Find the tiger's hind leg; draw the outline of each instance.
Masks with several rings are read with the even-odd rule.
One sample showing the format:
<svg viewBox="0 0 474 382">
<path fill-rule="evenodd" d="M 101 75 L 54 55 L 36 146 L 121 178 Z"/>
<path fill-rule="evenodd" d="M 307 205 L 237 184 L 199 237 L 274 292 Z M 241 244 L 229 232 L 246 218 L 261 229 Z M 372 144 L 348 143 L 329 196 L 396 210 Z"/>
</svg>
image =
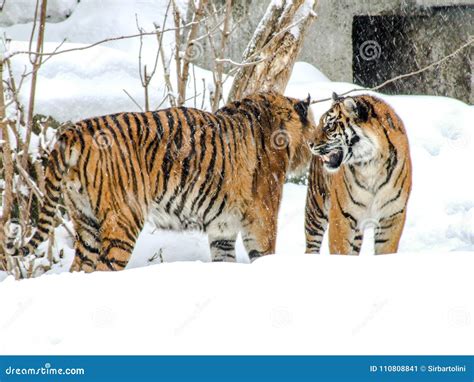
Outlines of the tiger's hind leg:
<svg viewBox="0 0 474 382">
<path fill-rule="evenodd" d="M 93 272 L 98 261 L 101 244 L 100 243 L 100 226 L 96 217 L 92 211 L 90 201 L 81 184 L 77 170 L 73 169 L 68 176 L 65 189 L 64 200 L 70 215 L 75 231 L 75 256 L 70 271 L 73 272 L 78 271 Z"/>
<path fill-rule="evenodd" d="M 305 224 L 306 246 L 306 253 L 320 253 L 323 238 L 328 225 L 329 197 L 327 182 L 324 175 L 324 170 L 319 160 L 321 159 L 314 157 L 311 163 L 309 175 L 307 197 L 305 211 Z"/>
<path fill-rule="evenodd" d="M 236 260 L 235 246 L 237 235 L 236 233 L 232 233 L 228 233 L 216 234 L 209 234 L 209 242 L 212 262 L 235 262 Z"/>
<path fill-rule="evenodd" d="M 100 246 L 100 235 L 98 223 L 92 219 L 84 217 L 81 219 L 75 219 L 74 224 L 76 233 L 75 246 L 75 256 L 70 271 L 72 272 L 85 271 L 86 273 L 93 272 L 95 269 L 99 258 Z"/>
<path fill-rule="evenodd" d="M 120 212 L 110 212 L 105 215 L 100 228 L 101 246 L 100 254 L 96 268 L 99 271 L 111 271 L 122 270 L 126 267 L 131 256 L 137 239 L 144 225 L 144 217 L 140 215 L 137 211 L 128 206 L 124 206 Z"/>
</svg>

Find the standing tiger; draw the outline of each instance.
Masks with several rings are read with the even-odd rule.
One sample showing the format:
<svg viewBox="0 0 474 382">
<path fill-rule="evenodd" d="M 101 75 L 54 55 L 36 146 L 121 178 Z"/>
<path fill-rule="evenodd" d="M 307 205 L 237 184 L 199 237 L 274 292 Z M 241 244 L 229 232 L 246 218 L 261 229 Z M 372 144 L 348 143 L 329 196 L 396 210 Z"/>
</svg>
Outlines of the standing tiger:
<svg viewBox="0 0 474 382">
<path fill-rule="evenodd" d="M 159 228 L 179 231 L 199 228 L 208 234 L 212 261 L 235 261 L 235 243 L 237 234 L 241 231 L 244 244 L 251 260 L 275 252 L 277 217 L 286 175 L 290 171 L 305 167 L 311 159 L 308 141 L 314 138 L 315 126 L 310 109 L 310 99 L 298 100 L 269 92 L 253 95 L 225 106 L 214 114 L 186 107 L 171 108 L 155 112 L 137 113 L 123 113 L 84 120 L 61 133 L 50 155 L 46 173 L 46 195 L 35 234 L 19 252 L 23 255 L 32 254 L 40 243 L 46 240 L 52 229 L 55 212 L 62 190 L 65 202 L 76 232 L 75 255 L 71 271 L 120 270 L 126 267 L 132 253 L 136 240 L 149 216 Z M 7 243 L 7 250 L 14 252 L 13 243 Z"/>
<path fill-rule="evenodd" d="M 306 253 L 319 253 L 324 233 L 329 222 L 329 239 L 330 253 L 359 255 L 365 228 L 369 225 L 374 225 L 375 254 L 396 253 L 405 222 L 407 203 L 411 189 L 412 177 L 411 162 L 408 141 L 403 123 L 391 107 L 383 101 L 370 95 L 342 98 L 333 93 L 333 106 L 321 117 L 317 130 L 317 136 L 314 143 L 310 143 L 311 151 L 316 155 L 311 161 L 305 219 Z"/>
</svg>

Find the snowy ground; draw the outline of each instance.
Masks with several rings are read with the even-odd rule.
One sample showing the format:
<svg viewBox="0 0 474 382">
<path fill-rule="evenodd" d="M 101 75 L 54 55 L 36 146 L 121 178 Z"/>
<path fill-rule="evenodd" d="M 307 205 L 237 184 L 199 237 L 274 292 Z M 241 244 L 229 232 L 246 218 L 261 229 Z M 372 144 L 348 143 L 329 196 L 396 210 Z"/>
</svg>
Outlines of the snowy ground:
<svg viewBox="0 0 474 382">
<path fill-rule="evenodd" d="M 408 216 L 398 255 L 374 257 L 369 241 L 364 243 L 362 256 L 355 258 L 327 256 L 327 245 L 321 256 L 304 256 L 304 238 L 303 219 L 306 187 L 286 184 L 279 224 L 277 254 L 251 264 L 210 264 L 206 238 L 198 233 L 181 234 L 160 232 L 147 225 L 139 239 L 128 268 L 137 268 L 114 274 L 64 274 L 72 260 L 72 239 L 60 228 L 58 247 L 66 247 L 66 257 L 49 273 L 59 273 L 19 282 L 0 273 L 0 298 L 2 309 L 0 316 L 0 353 L 98 353 L 154 353 L 357 354 L 474 354 L 474 276 L 474 173 L 471 168 L 474 161 L 474 107 L 450 98 L 419 96 L 383 96 L 404 120 L 409 135 L 414 172 Z M 142 92 L 138 76 L 137 41 L 129 40 L 52 58 L 39 72 L 37 111 L 64 121 L 137 108 L 124 93 L 123 88 L 142 103 Z M 148 8 L 154 2 L 132 1 L 115 8 L 113 21 L 103 15 L 111 5 L 98 10 L 93 0 L 81 0 L 68 20 L 48 25 L 46 37 L 50 51 L 67 35 L 69 41 L 63 48 L 75 47 L 115 35 L 135 33 L 135 11 L 146 26 L 161 19 Z M 354 88 L 352 84 L 331 82 L 309 64 L 297 63 L 287 90 L 288 95 L 303 98 L 309 93 L 316 99 L 329 97 L 332 91 L 341 92 Z M 29 25 L 18 24 L 4 29 L 15 40 L 26 40 Z M 159 104 L 162 92 L 159 73 L 151 91 L 153 104 Z M 198 91 L 203 91 L 201 78 L 210 79 L 210 72 L 196 68 Z M 13 61 L 18 76 L 28 58 L 17 55 Z M 237 248 L 239 263 L 248 262 L 240 240 Z M 312 106 L 317 117 L 328 108 L 328 102 Z M 14 41 L 11 49 L 23 49 L 27 43 Z"/>
<path fill-rule="evenodd" d="M 474 354 L 473 322 L 474 302 L 473 254 L 465 252 L 446 255 L 408 253 L 396 256 L 358 257 L 294 255 L 264 258 L 252 264 L 213 264 L 196 262 L 168 263 L 116 273 L 70 274 L 51 275 L 19 282 L 8 279 L 0 284 L 0 299 L 2 307 L 0 318 L 0 353 L 21 354 L 316 354 Z"/>
</svg>

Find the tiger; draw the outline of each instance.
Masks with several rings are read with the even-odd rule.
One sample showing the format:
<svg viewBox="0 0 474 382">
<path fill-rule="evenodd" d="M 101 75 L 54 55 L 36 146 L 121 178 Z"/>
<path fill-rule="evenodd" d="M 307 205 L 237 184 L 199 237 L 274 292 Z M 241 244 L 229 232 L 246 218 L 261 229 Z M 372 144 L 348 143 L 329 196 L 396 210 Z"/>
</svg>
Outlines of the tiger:
<svg viewBox="0 0 474 382">
<path fill-rule="evenodd" d="M 123 270 L 127 266 L 137 238 L 148 218 L 160 229 L 179 231 L 198 230 L 207 233 L 212 261 L 236 262 L 235 243 L 239 232 L 251 262 L 264 255 L 275 253 L 277 219 L 286 174 L 309 167 L 311 154 L 308 143 L 315 136 L 316 126 L 310 107 L 310 97 L 304 100 L 287 97 L 275 92 L 260 92 L 228 104 L 213 113 L 186 107 L 174 107 L 152 112 L 127 112 L 86 119 L 62 131 L 50 153 L 45 173 L 46 192 L 35 233 L 24 246 L 16 250 L 12 243 L 7 244 L 7 251 L 23 256 L 34 253 L 40 243 L 46 240 L 52 230 L 56 209 L 62 195 L 75 231 L 75 256 L 70 270 L 87 272 Z"/>
<path fill-rule="evenodd" d="M 374 254 L 383 254 L 396 253 L 406 219 L 407 207 L 412 185 L 412 167 L 408 140 L 403 122 L 391 107 L 381 99 L 370 95 L 365 95 L 341 97 L 333 92 L 331 108 L 322 115 L 319 122 L 315 142 L 308 142 L 314 156 L 310 165 L 305 215 L 306 253 L 320 253 L 323 236 L 329 224 L 329 249 L 331 254 L 359 255 L 365 228 L 374 227 Z"/>
</svg>

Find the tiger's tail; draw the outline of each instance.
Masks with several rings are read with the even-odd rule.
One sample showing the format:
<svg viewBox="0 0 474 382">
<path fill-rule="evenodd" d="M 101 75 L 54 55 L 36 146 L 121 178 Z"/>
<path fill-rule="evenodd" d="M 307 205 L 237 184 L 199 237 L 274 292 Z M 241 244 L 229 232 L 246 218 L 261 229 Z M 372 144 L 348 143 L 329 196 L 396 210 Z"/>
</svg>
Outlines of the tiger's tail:
<svg viewBox="0 0 474 382">
<path fill-rule="evenodd" d="M 60 198 L 62 182 L 70 167 L 74 166 L 77 162 L 81 151 L 77 131 L 73 126 L 62 132 L 59 137 L 49 156 L 45 174 L 45 194 L 36 229 L 34 234 L 28 242 L 22 247 L 17 249 L 14 242 L 16 234 L 6 238 L 5 253 L 12 256 L 25 256 L 29 254 L 34 254 L 38 246 L 48 238 L 54 227 L 54 220 L 57 206 Z M 19 228 L 11 228 L 11 232 L 17 232 Z"/>
</svg>

